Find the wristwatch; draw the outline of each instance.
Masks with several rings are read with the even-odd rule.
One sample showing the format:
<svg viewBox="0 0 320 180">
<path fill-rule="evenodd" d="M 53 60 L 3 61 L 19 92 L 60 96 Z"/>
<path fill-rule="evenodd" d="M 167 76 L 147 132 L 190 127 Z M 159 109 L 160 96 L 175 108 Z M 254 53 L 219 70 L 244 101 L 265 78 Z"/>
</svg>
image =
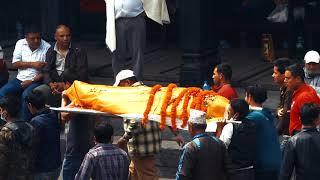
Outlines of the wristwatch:
<svg viewBox="0 0 320 180">
<path fill-rule="evenodd" d="M 32 78 L 31 81 L 34 82 L 35 82 L 35 78 Z"/>
</svg>

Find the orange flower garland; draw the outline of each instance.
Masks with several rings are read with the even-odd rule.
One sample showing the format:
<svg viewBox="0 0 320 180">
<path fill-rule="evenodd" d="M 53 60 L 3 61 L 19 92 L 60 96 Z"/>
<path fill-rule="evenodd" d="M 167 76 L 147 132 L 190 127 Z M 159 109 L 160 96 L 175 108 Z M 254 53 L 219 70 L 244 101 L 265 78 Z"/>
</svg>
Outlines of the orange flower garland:
<svg viewBox="0 0 320 180">
<path fill-rule="evenodd" d="M 158 84 L 154 86 L 153 86 L 150 92 L 150 96 L 149 97 L 146 109 L 143 114 L 144 116 L 142 120 L 142 124 L 145 126 L 147 124 L 148 120 L 148 114 L 150 113 L 154 100 L 155 95 L 158 90 L 162 87 L 162 86 Z"/>
<path fill-rule="evenodd" d="M 168 106 L 168 104 L 170 101 L 172 96 L 172 92 L 173 88 L 177 87 L 176 84 L 169 84 L 167 88 L 167 92 L 166 93 L 165 98 L 162 105 L 160 115 L 161 117 L 160 128 L 162 131 L 165 127 L 166 119 L 166 110 Z"/>
<path fill-rule="evenodd" d="M 177 107 L 182 99 L 188 91 L 187 87 L 186 89 L 183 90 L 175 100 L 171 108 L 171 115 L 170 113 L 171 120 L 172 130 L 175 132 L 177 129 L 176 121 L 176 117 Z"/>
<path fill-rule="evenodd" d="M 188 88 L 188 92 L 186 93 L 184 101 L 182 110 L 183 110 L 181 115 L 180 118 L 183 122 L 182 123 L 181 128 L 183 128 L 187 125 L 188 117 L 189 116 L 188 113 L 188 106 L 190 98 L 198 93 L 199 93 L 200 89 L 201 88 L 192 87 L 190 88 Z"/>
</svg>

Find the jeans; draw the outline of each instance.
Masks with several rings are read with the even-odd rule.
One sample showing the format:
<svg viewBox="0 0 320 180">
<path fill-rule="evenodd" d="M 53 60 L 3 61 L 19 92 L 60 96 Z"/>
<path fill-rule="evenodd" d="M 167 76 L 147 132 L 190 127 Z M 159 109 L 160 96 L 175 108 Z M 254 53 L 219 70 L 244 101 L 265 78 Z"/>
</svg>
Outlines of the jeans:
<svg viewBox="0 0 320 180">
<path fill-rule="evenodd" d="M 61 169 L 59 168 L 55 170 L 50 172 L 42 173 L 38 173 L 34 174 L 34 180 L 57 180 L 59 178 L 60 172 Z"/>
<path fill-rule="evenodd" d="M 15 78 L 16 79 L 11 80 L 0 89 L 0 98 L 2 98 L 6 96 L 8 93 L 13 94 L 22 95 L 21 100 L 21 119 L 28 121 L 30 120 L 32 116 L 28 109 L 27 104 L 25 101 L 26 96 L 35 88 L 41 84 L 39 83 L 34 83 L 30 84 L 27 88 L 23 89 L 21 85 L 21 81 Z"/>
<path fill-rule="evenodd" d="M 64 158 L 63 165 L 63 180 L 74 180 L 75 176 L 80 168 L 81 164 L 83 160 L 84 156 L 70 157 L 72 156 L 67 156 Z"/>
</svg>

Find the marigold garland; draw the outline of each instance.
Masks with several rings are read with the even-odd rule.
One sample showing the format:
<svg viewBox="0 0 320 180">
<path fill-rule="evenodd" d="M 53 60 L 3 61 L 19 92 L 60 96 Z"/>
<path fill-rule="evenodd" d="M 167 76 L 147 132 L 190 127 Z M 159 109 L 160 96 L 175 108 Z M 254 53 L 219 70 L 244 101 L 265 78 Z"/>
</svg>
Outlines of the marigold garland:
<svg viewBox="0 0 320 180">
<path fill-rule="evenodd" d="M 163 102 L 160 113 L 161 119 L 160 125 L 160 129 L 163 130 L 165 128 L 166 118 L 166 110 L 168 106 L 169 101 L 170 102 L 172 95 L 173 88 L 177 87 L 177 85 L 172 83 L 168 85 L 167 90 L 164 101 Z"/>
<path fill-rule="evenodd" d="M 182 99 L 188 91 L 187 87 L 186 89 L 183 90 L 175 100 L 171 108 L 171 115 L 170 113 L 171 120 L 172 130 L 175 132 L 177 130 L 176 119 L 177 107 Z"/>
<path fill-rule="evenodd" d="M 188 92 L 186 93 L 182 109 L 182 113 L 180 117 L 180 118 L 182 121 L 181 129 L 182 128 L 183 128 L 187 125 L 188 117 L 189 117 L 188 110 L 189 101 L 191 97 L 192 96 L 193 96 L 200 92 L 200 88 L 194 87 L 190 87 L 189 89 L 188 87 Z"/>
<path fill-rule="evenodd" d="M 154 100 L 155 95 L 157 91 L 159 91 L 162 86 L 158 84 L 154 86 L 153 86 L 150 92 L 150 93 L 146 109 L 143 114 L 144 116 L 142 120 L 142 124 L 145 126 L 148 122 L 148 114 L 150 113 Z"/>
</svg>

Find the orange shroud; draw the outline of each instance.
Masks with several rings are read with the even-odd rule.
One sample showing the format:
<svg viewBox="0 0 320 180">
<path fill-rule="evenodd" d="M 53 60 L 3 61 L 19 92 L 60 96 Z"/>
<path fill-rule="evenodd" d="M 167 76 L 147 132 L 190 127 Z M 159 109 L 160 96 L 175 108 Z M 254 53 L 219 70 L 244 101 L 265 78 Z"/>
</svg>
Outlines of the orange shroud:
<svg viewBox="0 0 320 180">
<path fill-rule="evenodd" d="M 88 109 L 93 109 L 95 110 L 113 114 L 143 114 L 146 110 L 152 87 L 143 86 L 135 87 L 115 87 L 103 85 L 93 85 L 78 81 L 75 81 L 70 88 L 66 89 L 66 94 L 71 101 L 77 106 Z M 208 93 L 204 91 L 199 91 L 201 92 L 192 97 L 188 103 L 187 109 L 188 113 L 192 102 L 201 104 L 197 106 L 199 110 L 202 106 L 206 106 L 207 115 L 207 119 L 222 119 L 224 116 L 225 107 L 229 104 L 229 100 L 216 94 L 212 95 L 214 93 Z M 163 103 L 166 98 L 167 87 L 163 87 L 155 94 L 153 103 L 149 114 L 161 115 L 161 108 Z M 187 88 L 177 87 L 172 89 L 172 95 L 166 110 L 166 115 L 170 117 L 172 110 L 172 106 L 177 97 Z M 176 106 L 176 117 L 180 117 L 183 112 L 183 104 L 186 94 Z M 193 102 L 193 99 L 196 99 L 202 95 L 211 94 L 207 97 L 206 95 L 203 99 L 199 98 L 201 102 Z"/>
</svg>

